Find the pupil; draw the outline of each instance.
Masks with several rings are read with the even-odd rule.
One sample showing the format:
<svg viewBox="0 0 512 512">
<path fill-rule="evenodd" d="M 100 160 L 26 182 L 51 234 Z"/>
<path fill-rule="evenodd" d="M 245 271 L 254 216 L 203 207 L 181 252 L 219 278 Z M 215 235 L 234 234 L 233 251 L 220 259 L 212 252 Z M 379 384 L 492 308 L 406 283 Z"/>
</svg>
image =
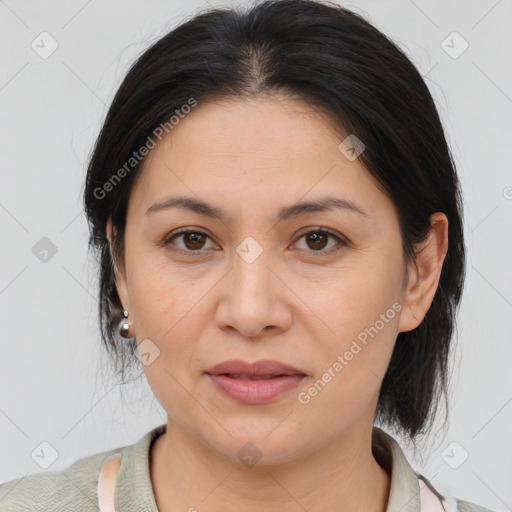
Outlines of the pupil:
<svg viewBox="0 0 512 512">
<path fill-rule="evenodd" d="M 316 247 L 317 249 L 321 249 L 325 247 L 326 243 L 327 237 L 325 234 L 321 234 L 315 233 L 313 234 L 308 236 L 308 239 L 313 241 L 313 245 L 319 243 L 317 239 L 323 239 L 324 243 L 320 242 L 321 247 Z"/>
<path fill-rule="evenodd" d="M 190 234 L 185 235 L 187 245 L 188 247 L 188 243 L 191 239 L 192 246 L 194 246 L 190 248 L 194 248 L 197 249 L 201 248 L 201 241 L 200 239 L 204 236 L 198 233 L 192 233 Z M 198 244 L 199 246 L 194 245 L 194 244 Z"/>
</svg>

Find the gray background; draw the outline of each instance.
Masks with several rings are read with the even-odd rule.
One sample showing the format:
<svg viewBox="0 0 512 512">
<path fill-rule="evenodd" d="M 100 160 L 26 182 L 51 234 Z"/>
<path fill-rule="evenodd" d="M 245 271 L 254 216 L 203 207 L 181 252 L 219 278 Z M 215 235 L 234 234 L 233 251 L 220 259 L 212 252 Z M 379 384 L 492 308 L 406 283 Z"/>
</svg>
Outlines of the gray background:
<svg viewBox="0 0 512 512">
<path fill-rule="evenodd" d="M 0 0 L 0 67 L 1 149 L 0 227 L 2 234 L 0 280 L 1 344 L 0 373 L 0 482 L 47 470 L 62 470 L 78 458 L 135 442 L 152 427 L 165 422 L 165 415 L 144 378 L 122 387 L 102 374 L 106 355 L 100 347 L 97 324 L 96 269 L 93 259 L 87 255 L 87 228 L 82 210 L 81 195 L 87 158 L 111 100 L 130 63 L 148 45 L 197 9 L 222 4 L 187 1 L 71 1 L 65 2 Z M 512 3 L 508 1 L 394 1 L 339 2 L 356 10 L 396 41 L 420 69 L 437 103 L 458 168 L 465 198 L 468 275 L 459 321 L 458 343 L 454 356 L 449 430 L 434 432 L 416 453 L 402 440 L 398 439 L 415 468 L 430 478 L 440 491 L 499 511 L 512 510 L 512 348 L 509 323 L 512 316 L 512 185 L 511 160 L 512 68 L 510 64 Z M 46 470 L 30 456 L 45 440 L 58 452 L 58 458 Z M 55 52 L 43 59 L 30 45 L 40 43 L 42 31 L 47 31 L 59 45 Z M 46 236 L 58 251 L 43 262 L 34 253 Z M 455 31 L 470 45 L 460 56 L 464 41 L 451 33 Z M 51 41 L 44 35 L 46 52 Z"/>
</svg>

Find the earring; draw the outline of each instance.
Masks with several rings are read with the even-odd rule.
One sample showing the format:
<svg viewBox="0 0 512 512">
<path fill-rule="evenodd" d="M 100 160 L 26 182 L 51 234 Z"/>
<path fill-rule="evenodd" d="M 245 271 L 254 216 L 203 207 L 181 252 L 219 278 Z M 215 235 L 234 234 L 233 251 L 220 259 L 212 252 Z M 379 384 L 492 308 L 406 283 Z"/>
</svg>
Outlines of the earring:
<svg viewBox="0 0 512 512">
<path fill-rule="evenodd" d="M 128 315 L 128 311 L 124 309 L 123 314 L 123 319 L 120 321 L 119 326 L 119 332 L 122 338 L 129 339 L 135 337 L 130 335 L 129 331 L 130 331 L 131 324 L 127 321 Z"/>
</svg>

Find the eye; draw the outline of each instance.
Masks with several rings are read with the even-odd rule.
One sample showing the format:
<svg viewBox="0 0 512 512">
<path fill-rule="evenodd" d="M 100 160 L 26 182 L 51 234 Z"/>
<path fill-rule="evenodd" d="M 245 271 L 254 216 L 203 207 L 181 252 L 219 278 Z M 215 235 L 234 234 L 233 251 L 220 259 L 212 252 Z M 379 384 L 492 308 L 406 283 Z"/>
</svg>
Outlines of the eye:
<svg viewBox="0 0 512 512">
<path fill-rule="evenodd" d="M 313 250 L 304 249 L 308 252 L 319 253 L 321 255 L 330 254 L 339 250 L 343 247 L 349 244 L 337 235 L 332 232 L 321 227 L 318 227 L 302 234 L 298 240 L 304 239 L 307 246 Z M 199 230 L 184 229 L 180 231 L 173 233 L 164 239 L 160 245 L 166 246 L 172 243 L 178 251 L 196 256 L 202 255 L 205 250 L 205 243 L 207 239 L 210 239 L 209 235 Z M 333 239 L 339 243 L 337 248 L 335 243 L 334 248 L 332 247 L 327 250 L 323 250 L 328 244 L 328 238 Z M 174 242 L 180 238 L 183 246 Z"/>
<path fill-rule="evenodd" d="M 205 248 L 204 249 L 205 240 L 211 238 L 203 231 L 186 229 L 173 233 L 164 239 L 161 245 L 168 245 L 172 243 L 177 246 L 177 250 L 189 254 L 197 253 L 199 256 Z M 182 239 L 183 247 L 174 243 L 174 239 Z"/>
<path fill-rule="evenodd" d="M 321 253 L 320 255 L 330 254 L 339 250 L 344 246 L 349 244 L 332 232 L 321 227 L 319 227 L 302 234 L 299 239 L 300 240 L 304 237 L 307 247 L 314 249 L 307 252 L 314 252 Z M 327 250 L 323 250 L 328 244 L 328 239 L 331 238 L 337 241 L 340 247 L 336 247 L 336 244 Z"/>
</svg>

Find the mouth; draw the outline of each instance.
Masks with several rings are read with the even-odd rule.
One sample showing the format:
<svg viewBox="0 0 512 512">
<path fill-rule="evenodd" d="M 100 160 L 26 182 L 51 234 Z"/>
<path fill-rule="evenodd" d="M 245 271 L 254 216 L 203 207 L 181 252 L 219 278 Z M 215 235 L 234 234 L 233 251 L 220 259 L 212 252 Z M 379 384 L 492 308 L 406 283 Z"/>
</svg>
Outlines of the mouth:
<svg viewBox="0 0 512 512">
<path fill-rule="evenodd" d="M 276 375 L 271 375 L 261 376 L 255 375 L 233 374 L 220 374 L 234 379 L 247 380 L 265 380 L 286 376 L 282 374 Z"/>
<path fill-rule="evenodd" d="M 205 373 L 218 390 L 224 395 L 238 402 L 253 405 L 267 403 L 276 400 L 300 384 L 308 376 L 303 372 L 282 362 L 266 360 L 250 364 L 240 360 L 231 360 L 217 365 Z"/>
<path fill-rule="evenodd" d="M 205 372 L 212 375 L 229 375 L 235 378 L 249 378 L 256 377 L 271 378 L 285 375 L 305 375 L 305 372 L 279 361 L 269 360 L 262 360 L 254 362 L 248 362 L 239 360 L 230 360 L 217 364 Z"/>
</svg>

